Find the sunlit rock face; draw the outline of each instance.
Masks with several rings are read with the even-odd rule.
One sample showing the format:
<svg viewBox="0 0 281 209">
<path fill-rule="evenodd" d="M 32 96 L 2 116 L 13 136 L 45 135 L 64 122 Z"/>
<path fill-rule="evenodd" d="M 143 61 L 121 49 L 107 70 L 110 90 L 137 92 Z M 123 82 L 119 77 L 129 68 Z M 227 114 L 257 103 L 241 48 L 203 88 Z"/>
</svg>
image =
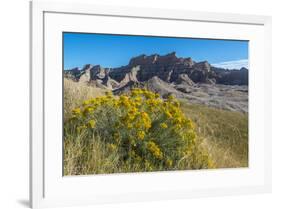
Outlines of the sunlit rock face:
<svg viewBox="0 0 281 209">
<path fill-rule="evenodd" d="M 153 77 L 156 76 L 164 81 L 169 82 L 174 82 L 178 80 L 183 74 L 189 78 L 195 83 L 199 83 L 216 84 L 214 83 L 229 85 L 248 85 L 248 71 L 246 68 L 234 70 L 228 70 L 211 66 L 208 61 L 198 62 L 193 61 L 190 57 L 188 58 L 178 58 L 175 52 L 162 56 L 155 54 L 148 56 L 142 55 L 132 58 L 127 66 L 123 66 L 119 68 L 112 69 L 109 73 L 110 77 L 117 81 L 121 82 L 129 72 L 133 71 L 134 68 L 138 66 L 139 68 L 136 77 L 139 82 L 147 81 Z"/>
<path fill-rule="evenodd" d="M 192 103 L 202 104 L 215 107 L 242 112 L 248 112 L 248 69 L 244 68 L 230 70 L 211 66 L 208 61 L 196 62 L 189 57 L 185 58 L 177 57 L 175 52 L 162 56 L 157 54 L 153 54 L 149 56 L 145 55 L 141 55 L 130 59 L 127 65 L 116 68 L 105 68 L 99 65 L 86 64 L 82 69 L 76 68 L 64 71 L 64 77 L 72 80 L 108 90 L 112 90 L 114 94 L 122 94 L 127 92 L 136 87 L 142 88 L 146 88 L 152 91 L 157 92 L 164 98 L 168 95 L 172 94 L 179 98 L 187 99 Z"/>
</svg>

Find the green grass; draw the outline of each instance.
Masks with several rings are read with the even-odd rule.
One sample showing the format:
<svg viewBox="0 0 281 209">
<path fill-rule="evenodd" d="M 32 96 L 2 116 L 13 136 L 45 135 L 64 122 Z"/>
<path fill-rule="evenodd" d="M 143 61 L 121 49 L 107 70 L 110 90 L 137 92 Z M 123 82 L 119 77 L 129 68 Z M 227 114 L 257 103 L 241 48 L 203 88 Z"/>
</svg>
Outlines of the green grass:
<svg viewBox="0 0 281 209">
<path fill-rule="evenodd" d="M 202 141 L 202 145 L 207 149 L 210 156 L 213 160 L 217 168 L 223 168 L 248 167 L 248 114 L 243 114 L 243 113 L 224 110 L 216 109 L 201 105 L 189 104 L 185 101 L 181 101 L 181 106 L 186 115 L 192 119 L 195 122 L 197 135 Z"/>
</svg>

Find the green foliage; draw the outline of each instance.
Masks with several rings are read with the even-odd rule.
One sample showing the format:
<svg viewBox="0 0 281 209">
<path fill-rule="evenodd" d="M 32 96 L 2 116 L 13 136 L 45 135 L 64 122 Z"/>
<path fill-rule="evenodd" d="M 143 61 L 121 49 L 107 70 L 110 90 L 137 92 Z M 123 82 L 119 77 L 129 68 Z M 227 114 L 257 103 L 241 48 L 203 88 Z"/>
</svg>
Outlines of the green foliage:
<svg viewBox="0 0 281 209">
<path fill-rule="evenodd" d="M 115 97 L 110 94 L 92 99 L 86 100 L 78 107 L 72 110 L 72 116 L 64 122 L 64 151 L 65 155 L 64 168 L 65 175 L 73 175 L 103 173 L 130 172 L 169 170 L 194 169 L 212 168 L 214 165 L 207 154 L 202 147 L 197 139 L 194 124 L 191 119 L 186 117 L 182 111 L 179 103 L 175 98 L 170 97 L 166 100 L 161 99 L 158 94 L 142 89 L 135 89 L 127 95 L 122 95 L 119 97 Z"/>
</svg>

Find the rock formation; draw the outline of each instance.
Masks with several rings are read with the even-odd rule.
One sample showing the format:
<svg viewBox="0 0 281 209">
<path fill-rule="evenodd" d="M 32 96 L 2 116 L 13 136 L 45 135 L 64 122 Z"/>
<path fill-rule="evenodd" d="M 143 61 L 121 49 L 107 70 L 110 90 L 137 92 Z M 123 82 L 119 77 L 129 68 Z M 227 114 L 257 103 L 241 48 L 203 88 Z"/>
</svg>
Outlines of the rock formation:
<svg viewBox="0 0 281 209">
<path fill-rule="evenodd" d="M 209 64 L 208 61 L 196 62 L 190 58 L 178 58 L 174 52 L 162 56 L 155 54 L 149 56 L 141 55 L 133 58 L 129 61 L 128 65 L 116 68 L 104 68 L 99 65 L 86 64 L 82 69 L 76 68 L 64 71 L 64 76 L 77 82 L 82 82 L 100 88 L 112 90 L 114 94 L 120 94 L 125 93 L 136 87 L 148 89 L 158 93 L 164 98 L 171 94 L 176 96 L 177 98 L 188 99 L 189 102 L 199 104 L 235 111 L 244 112 L 248 112 L 248 69 L 244 68 L 231 70 L 215 67 Z"/>
<path fill-rule="evenodd" d="M 65 76 L 77 81 L 94 83 L 97 81 L 101 84 L 110 89 L 114 89 L 123 87 L 130 83 L 146 82 L 155 77 L 156 77 L 168 83 L 192 85 L 199 83 L 204 84 L 213 84 L 236 85 L 248 85 L 248 69 L 244 68 L 240 69 L 230 70 L 221 68 L 217 68 L 209 64 L 208 61 L 198 62 L 193 61 L 190 57 L 186 58 L 177 58 L 175 51 L 166 55 L 162 56 L 155 54 L 149 56 L 143 55 L 135 57 L 130 60 L 128 65 L 116 68 L 108 69 L 110 68 L 104 68 L 99 65 L 94 66 L 89 64 L 85 65 L 81 70 L 77 68 L 65 71 Z"/>
</svg>

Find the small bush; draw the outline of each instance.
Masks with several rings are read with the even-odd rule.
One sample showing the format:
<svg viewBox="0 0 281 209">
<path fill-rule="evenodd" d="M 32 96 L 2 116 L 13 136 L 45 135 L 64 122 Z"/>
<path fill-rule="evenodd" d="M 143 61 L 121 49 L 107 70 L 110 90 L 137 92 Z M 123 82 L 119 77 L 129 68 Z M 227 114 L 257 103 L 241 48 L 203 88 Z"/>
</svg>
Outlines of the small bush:
<svg viewBox="0 0 281 209">
<path fill-rule="evenodd" d="M 95 167 L 87 169 L 87 173 L 135 172 L 142 171 L 173 170 L 211 168 L 213 165 L 207 154 L 202 149 L 196 137 L 194 124 L 190 119 L 185 116 L 180 107 L 180 103 L 170 95 L 166 100 L 161 99 L 157 93 L 142 89 L 133 89 L 129 94 L 116 97 L 109 93 L 103 96 L 84 101 L 82 105 L 72 110 L 72 116 L 64 123 L 65 145 L 65 149 L 69 148 L 68 144 L 74 145 L 78 143 L 81 148 L 81 139 L 84 146 L 82 151 L 73 158 L 69 158 L 70 152 L 66 152 L 66 159 L 71 159 L 71 163 L 65 160 L 65 170 L 66 174 L 86 174 L 80 169 L 69 169 L 68 166 L 84 166 L 94 154 L 89 152 L 91 145 L 95 139 L 102 144 L 101 149 L 107 152 L 114 161 L 114 165 L 112 164 L 106 169 L 99 169 Z"/>
</svg>

